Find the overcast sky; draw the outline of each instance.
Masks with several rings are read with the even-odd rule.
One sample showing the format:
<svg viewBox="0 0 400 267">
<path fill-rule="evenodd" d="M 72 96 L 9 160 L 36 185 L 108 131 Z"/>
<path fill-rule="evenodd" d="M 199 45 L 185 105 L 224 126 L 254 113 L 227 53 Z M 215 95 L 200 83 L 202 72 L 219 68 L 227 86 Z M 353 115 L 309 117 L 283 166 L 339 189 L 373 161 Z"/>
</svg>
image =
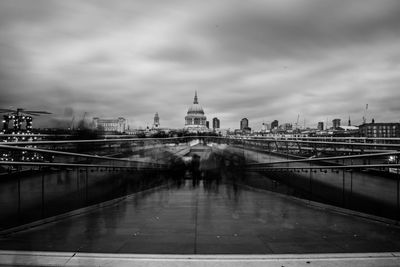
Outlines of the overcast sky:
<svg viewBox="0 0 400 267">
<path fill-rule="evenodd" d="M 0 0 L 0 108 L 18 107 L 53 112 L 46 122 L 59 120 L 70 121 L 73 116 L 80 119 L 86 111 L 89 118 L 96 116 L 108 118 L 122 116 L 127 118 L 132 127 L 152 125 L 154 113 L 159 112 L 162 127 L 183 127 L 187 109 L 193 101 L 194 91 L 198 91 L 199 101 L 206 113 L 207 119 L 220 118 L 222 128 L 239 128 L 240 119 L 247 116 L 253 129 L 259 129 L 263 121 L 295 122 L 299 113 L 301 124 L 315 127 L 318 121 L 330 121 L 337 117 L 347 122 L 349 115 L 354 124 L 360 124 L 367 103 L 367 120 L 400 122 L 400 1 L 376 0 L 297 1 L 293 0 L 225 1 L 155 0 L 137 1 L 80 1 Z M 38 126 L 44 126 L 44 119 L 40 118 Z"/>
</svg>

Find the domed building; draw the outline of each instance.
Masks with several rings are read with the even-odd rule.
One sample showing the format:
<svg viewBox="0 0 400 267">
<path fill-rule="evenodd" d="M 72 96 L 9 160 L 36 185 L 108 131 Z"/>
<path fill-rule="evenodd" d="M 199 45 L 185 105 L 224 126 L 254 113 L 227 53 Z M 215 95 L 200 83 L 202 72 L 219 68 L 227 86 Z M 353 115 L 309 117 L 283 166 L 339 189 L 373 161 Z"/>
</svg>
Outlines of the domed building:
<svg viewBox="0 0 400 267">
<path fill-rule="evenodd" d="M 206 117 L 203 108 L 199 105 L 198 101 L 197 92 L 196 90 L 193 103 L 189 108 L 186 116 L 185 117 L 185 125 L 184 129 L 190 132 L 208 132 L 209 130 L 206 125 Z"/>
</svg>

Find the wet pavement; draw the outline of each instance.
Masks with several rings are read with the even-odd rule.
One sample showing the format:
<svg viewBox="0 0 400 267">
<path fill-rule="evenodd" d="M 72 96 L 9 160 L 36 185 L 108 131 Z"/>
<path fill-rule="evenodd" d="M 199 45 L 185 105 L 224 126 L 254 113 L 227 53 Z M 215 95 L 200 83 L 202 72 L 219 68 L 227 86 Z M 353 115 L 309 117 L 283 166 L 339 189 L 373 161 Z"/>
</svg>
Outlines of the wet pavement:
<svg viewBox="0 0 400 267">
<path fill-rule="evenodd" d="M 272 189 L 266 187 L 268 178 L 274 180 L 286 185 L 296 192 L 286 194 L 292 194 L 298 197 L 349 209 L 390 219 L 400 221 L 399 193 L 397 183 L 400 177 L 395 178 L 386 176 L 380 173 L 369 171 L 337 171 L 328 170 L 312 172 L 306 169 L 309 166 L 321 166 L 322 163 L 291 163 L 275 165 L 278 167 L 304 167 L 304 169 L 293 171 L 288 171 L 264 172 L 264 176 L 255 184 L 251 173 L 246 173 L 246 179 L 250 184 L 257 188 Z M 286 158 L 250 150 L 244 150 L 234 147 L 228 149 L 233 153 L 238 154 L 242 153 L 246 159 L 246 162 L 257 162 L 261 163 L 280 162 L 287 160 Z M 328 165 L 324 162 L 322 165 Z"/>
<path fill-rule="evenodd" d="M 79 171 L 75 170 L 65 171 L 60 171 L 34 172 L 28 175 L 7 177 L 0 180 L 0 231 L 6 229 L 64 213 L 113 199 L 160 185 L 165 183 L 165 179 L 164 174 L 157 172 L 122 172 L 98 170 L 93 169 L 86 171 Z"/>
<path fill-rule="evenodd" d="M 231 184 L 218 183 L 218 180 L 206 181 L 184 180 L 180 183 L 135 194 L 113 206 L 99 209 L 93 212 L 37 227 L 0 238 L 0 249 L 9 250 L 59 251 L 110 253 L 191 254 L 271 254 L 294 253 L 337 253 L 360 252 L 388 252 L 400 250 L 400 228 L 393 226 L 309 206 L 301 201 L 275 193 L 267 191 L 254 190 Z"/>
</svg>

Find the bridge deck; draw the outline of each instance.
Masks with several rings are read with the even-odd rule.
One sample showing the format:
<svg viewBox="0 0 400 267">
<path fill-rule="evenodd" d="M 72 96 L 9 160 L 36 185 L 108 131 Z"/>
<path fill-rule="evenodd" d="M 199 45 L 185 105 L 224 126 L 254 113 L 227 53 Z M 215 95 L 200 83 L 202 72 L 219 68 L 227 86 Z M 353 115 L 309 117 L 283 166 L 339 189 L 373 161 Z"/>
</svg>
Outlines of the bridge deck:
<svg viewBox="0 0 400 267">
<path fill-rule="evenodd" d="M 292 253 L 322 253 L 381 252 L 400 251 L 400 228 L 330 211 L 308 206 L 302 202 L 275 193 L 257 191 L 233 185 L 202 181 L 194 184 L 191 180 L 186 180 L 179 187 L 175 185 L 134 195 L 115 205 L 97 210 L 93 212 L 37 227 L 0 238 L 0 249 L 9 250 L 89 252 L 104 253 L 197 254 L 269 254 Z"/>
</svg>

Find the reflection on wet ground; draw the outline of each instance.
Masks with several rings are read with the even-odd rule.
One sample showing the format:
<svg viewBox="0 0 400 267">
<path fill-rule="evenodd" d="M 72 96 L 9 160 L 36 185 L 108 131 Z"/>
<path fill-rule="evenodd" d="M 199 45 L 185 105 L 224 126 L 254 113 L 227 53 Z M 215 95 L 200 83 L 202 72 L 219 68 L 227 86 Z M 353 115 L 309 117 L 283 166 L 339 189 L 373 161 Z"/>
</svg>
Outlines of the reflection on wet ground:
<svg viewBox="0 0 400 267">
<path fill-rule="evenodd" d="M 66 219 L 0 238 L 0 249 L 17 250 L 101 252 L 116 253 L 230 254 L 315 253 L 350 252 L 369 252 L 398 251 L 400 247 L 400 229 L 396 227 L 308 206 L 302 202 L 273 192 L 254 190 L 230 183 L 200 175 L 195 179 L 177 180 L 157 189 L 152 189 L 132 195 L 125 200 L 113 206 L 102 208 L 90 213 Z"/>
<path fill-rule="evenodd" d="M 5 229 L 67 212 L 109 200 L 157 186 L 165 183 L 168 177 L 164 177 L 164 174 L 155 172 L 120 172 L 93 170 L 89 171 L 83 170 L 75 171 L 62 171 L 35 173 L 20 177 L 8 177 L 8 179 L 2 179 L 0 185 L 0 230 Z"/>
</svg>

